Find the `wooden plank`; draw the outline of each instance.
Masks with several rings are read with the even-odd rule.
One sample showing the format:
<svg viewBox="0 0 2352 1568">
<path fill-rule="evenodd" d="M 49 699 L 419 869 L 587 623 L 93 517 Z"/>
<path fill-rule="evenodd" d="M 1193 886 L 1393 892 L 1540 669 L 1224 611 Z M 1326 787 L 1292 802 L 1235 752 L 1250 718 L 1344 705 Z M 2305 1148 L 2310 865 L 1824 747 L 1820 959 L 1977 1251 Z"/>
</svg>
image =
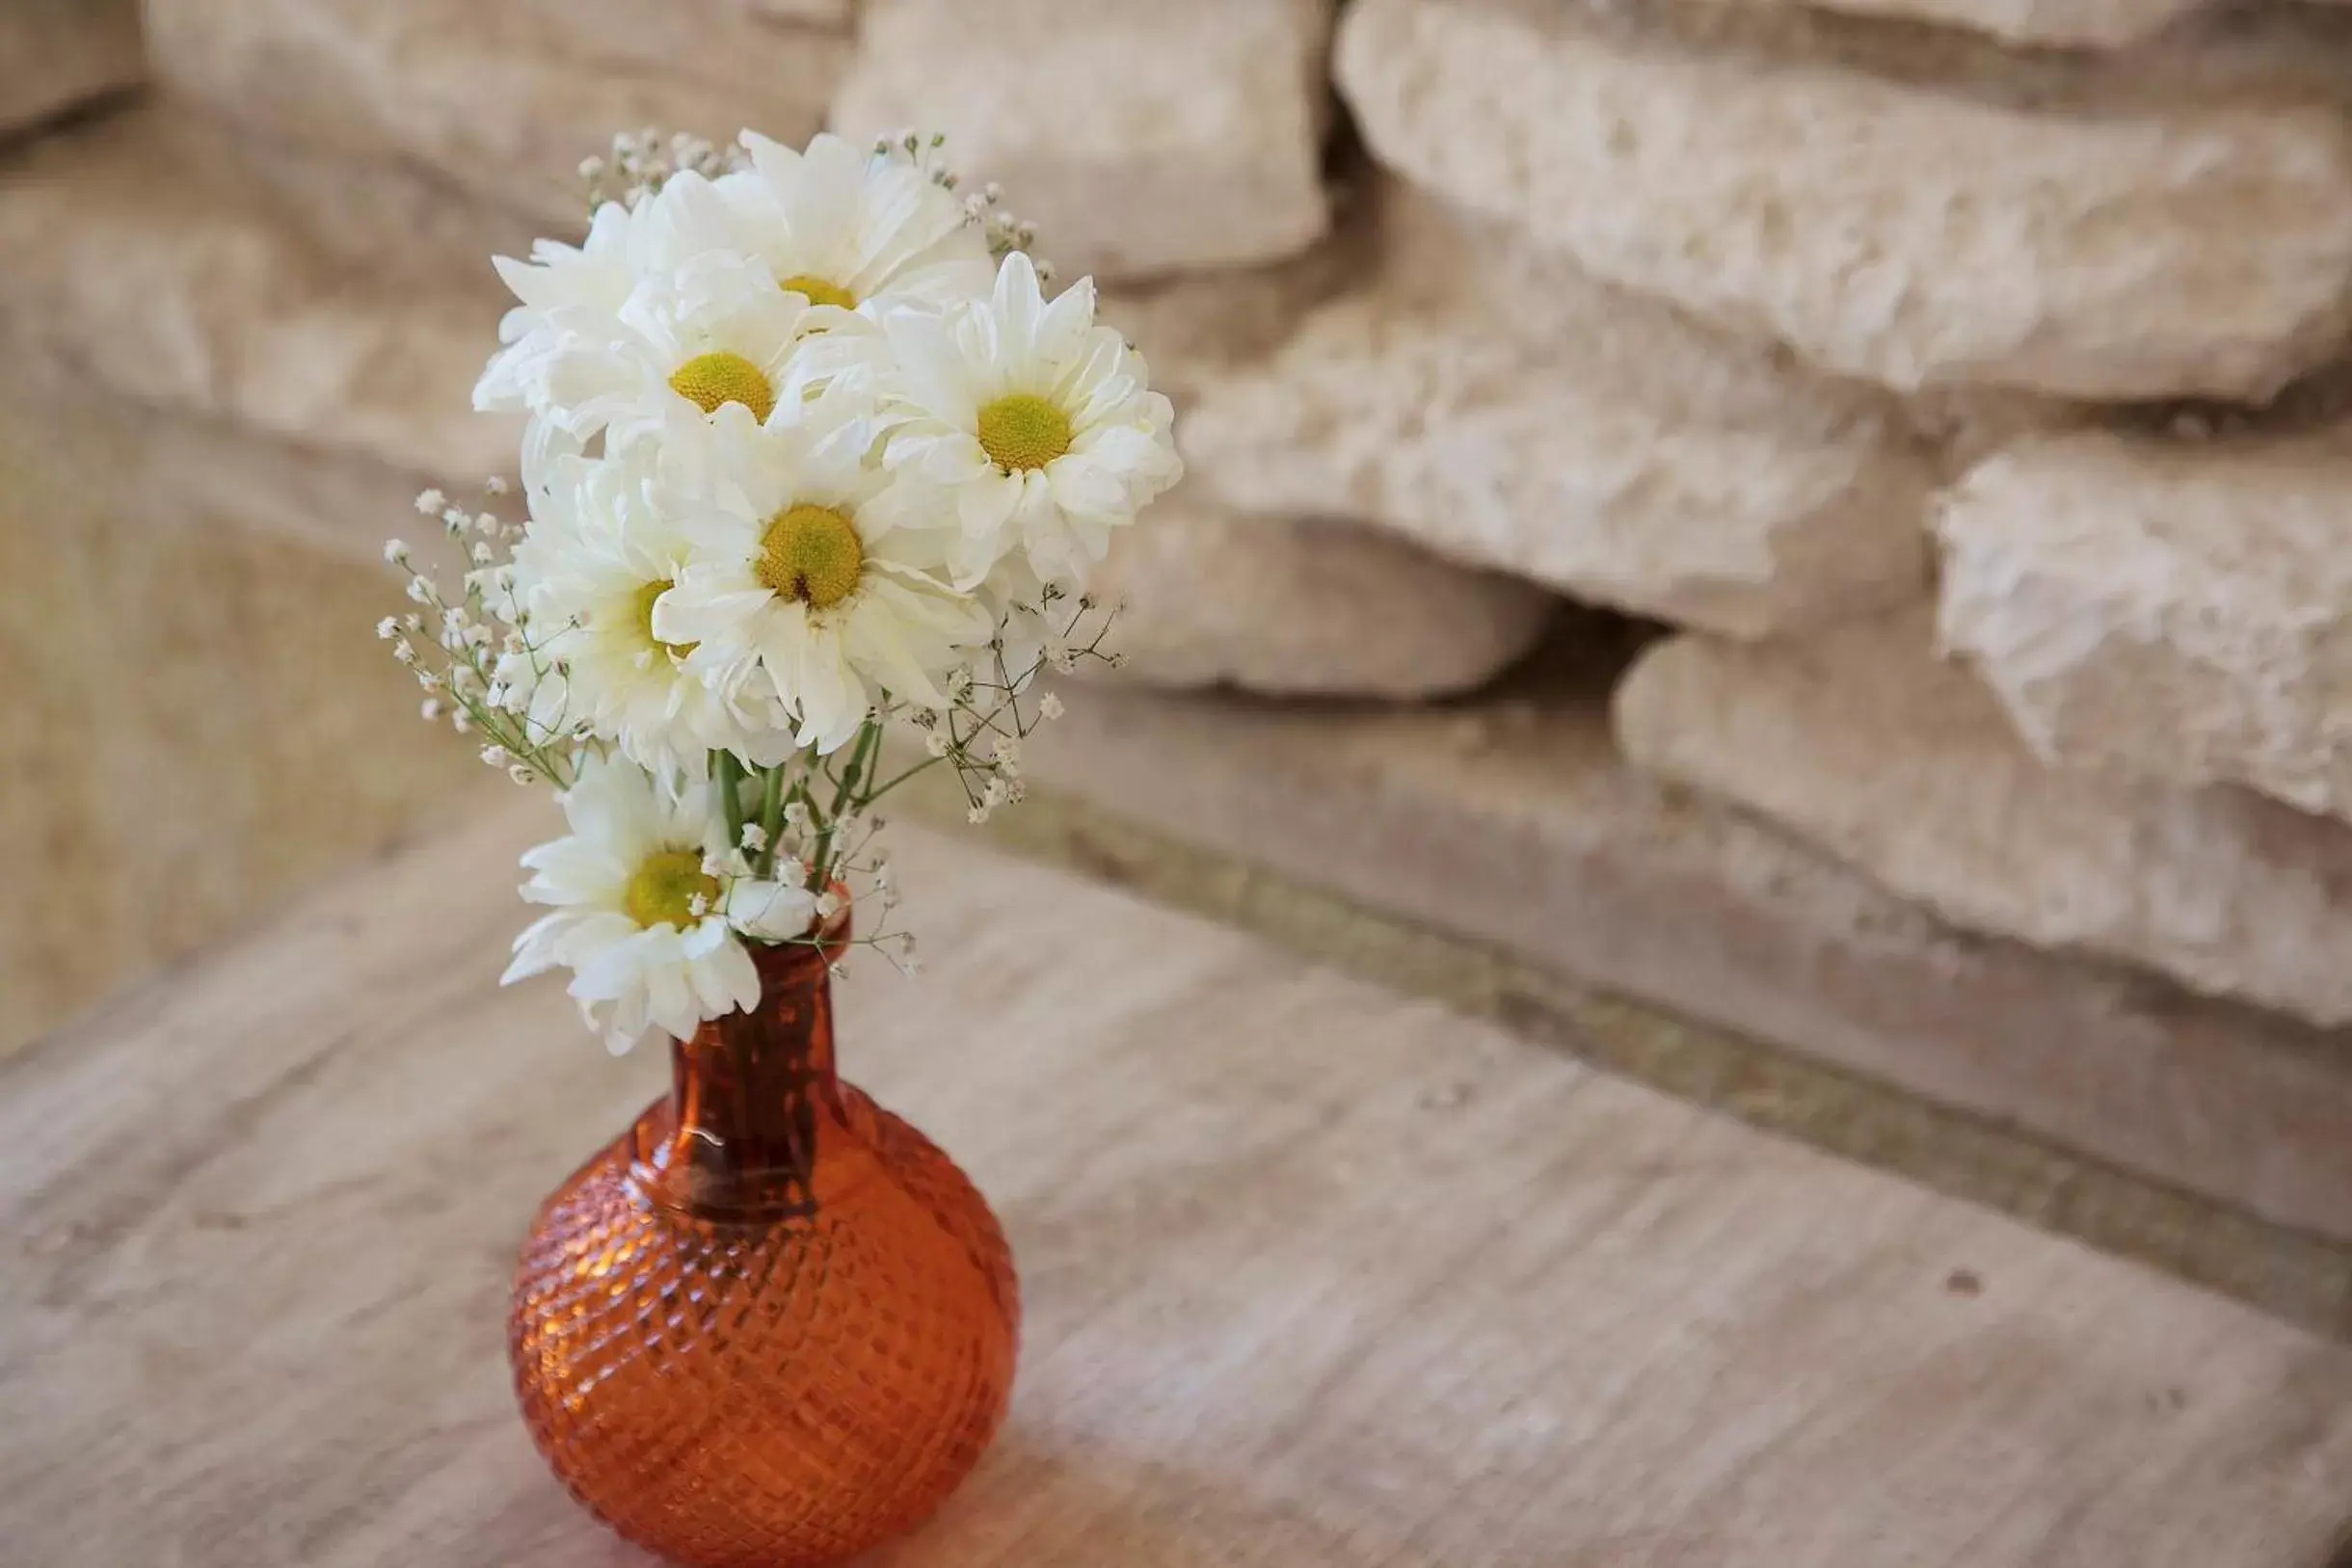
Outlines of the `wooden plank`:
<svg viewBox="0 0 2352 1568">
<path fill-rule="evenodd" d="M 865 963 L 843 999 L 849 1071 L 956 1151 L 995 1198 L 1023 1262 L 1029 1307 L 1022 1386 L 1002 1445 L 939 1522 L 884 1560 L 908 1565 L 1683 1564 L 2319 1568 L 2352 1502 L 2352 1350 L 2009 1220 L 1693 1109 L 1439 1009 L 1310 968 L 1224 929 L 936 836 L 902 831 L 899 857 L 932 950 L 922 981 Z M 47 1568 L 337 1568 L 364 1564 L 590 1568 L 639 1561 L 577 1513 L 542 1471 L 509 1407 L 500 1340 L 508 1255 L 536 1197 L 660 1086 L 658 1059 L 606 1063 L 551 986 L 501 993 L 491 983 L 518 917 L 503 867 L 544 819 L 512 805 L 328 890 L 255 941 L 166 980 L 0 1069 L 0 1560 Z"/>
</svg>

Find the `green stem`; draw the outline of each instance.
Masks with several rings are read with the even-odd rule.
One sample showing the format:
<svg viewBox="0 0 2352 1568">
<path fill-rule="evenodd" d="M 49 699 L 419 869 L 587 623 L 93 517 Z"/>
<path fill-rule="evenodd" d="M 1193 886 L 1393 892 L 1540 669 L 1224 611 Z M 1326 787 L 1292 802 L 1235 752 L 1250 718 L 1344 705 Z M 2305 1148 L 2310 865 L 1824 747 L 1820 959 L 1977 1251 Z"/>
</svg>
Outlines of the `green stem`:
<svg viewBox="0 0 2352 1568">
<path fill-rule="evenodd" d="M 946 759 L 942 757 L 926 757 L 923 760 L 913 764 L 871 791 L 867 798 L 867 804 L 872 804 L 908 780 Z"/>
<path fill-rule="evenodd" d="M 758 860 L 758 874 L 764 880 L 773 877 L 782 819 L 784 764 L 780 762 L 768 768 L 765 773 L 762 790 L 761 823 L 765 836 Z"/>
<path fill-rule="evenodd" d="M 810 891 L 822 893 L 828 881 L 835 828 L 843 811 L 850 806 L 869 751 L 881 732 L 878 720 L 869 716 L 863 724 L 853 744 L 848 762 L 837 779 L 835 795 L 819 832 L 807 885 Z"/>
<path fill-rule="evenodd" d="M 711 779 L 718 793 L 730 850 L 740 847 L 742 813 L 739 784 L 743 776 L 740 764 L 732 752 L 721 750 L 711 754 L 710 764 Z"/>
</svg>

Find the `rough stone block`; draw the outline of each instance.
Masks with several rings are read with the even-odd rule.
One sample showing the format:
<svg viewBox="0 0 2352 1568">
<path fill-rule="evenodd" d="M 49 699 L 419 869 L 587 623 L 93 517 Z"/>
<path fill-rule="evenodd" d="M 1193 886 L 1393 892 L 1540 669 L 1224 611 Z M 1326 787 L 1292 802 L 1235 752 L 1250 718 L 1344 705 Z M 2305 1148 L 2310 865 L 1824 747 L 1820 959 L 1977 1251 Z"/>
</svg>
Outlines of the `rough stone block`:
<svg viewBox="0 0 2352 1568">
<path fill-rule="evenodd" d="M 873 0 L 866 7 L 857 62 L 835 103 L 835 125 L 861 137 L 916 128 L 947 133 L 950 162 L 973 179 L 999 181 L 1010 210 L 1040 225 L 1040 250 L 1066 276 L 1131 277 L 1270 260 L 1297 252 L 1325 231 L 1328 214 L 1321 181 L 1321 139 L 1327 116 L 1326 52 L 1330 0 L 1102 0 L 1076 10 L 1058 0 Z"/>
<path fill-rule="evenodd" d="M 126 402 L 242 426 L 314 450 L 361 456 L 419 476 L 463 483 L 512 469 L 520 433 L 512 421 L 473 413 L 468 391 L 494 338 L 496 307 L 473 295 L 447 297 L 356 279 L 312 250 L 266 199 L 187 158 L 173 113 L 142 110 L 43 144 L 0 181 L 0 331 L 18 365 L 57 366 Z M 380 538 L 388 519 L 358 518 L 351 525 Z"/>
<path fill-rule="evenodd" d="M 1407 200 L 1382 215 L 1390 257 L 1382 279 L 1317 308 L 1295 337 L 1268 359 L 1212 380 L 1183 435 L 1194 475 L 1228 503 L 1251 511 L 1365 517 L 1456 558 L 1522 574 L 1568 593 L 1740 637 L 1756 637 L 1924 598 L 1928 550 L 1920 514 L 1933 474 L 1890 399 L 1806 372 L 1780 354 L 1716 332 L 1480 225 L 1458 229 L 1438 210 Z"/>
<path fill-rule="evenodd" d="M 2352 314 L 2352 139 L 2339 95 L 2352 65 L 2340 29 L 2288 25 L 2100 66 L 2049 58 L 1979 58 L 1966 46 L 1850 35 L 1818 22 L 1746 15 L 1751 27 L 1685 35 L 1647 13 L 1611 16 L 1560 0 L 1360 0 L 1340 28 L 1336 73 L 1376 156 L 1410 178 L 1515 225 L 1610 280 L 1662 295 L 1721 325 L 1783 341 L 1819 365 L 1904 388 L 1988 382 L 2088 398 L 2265 395 L 2334 352 Z"/>
<path fill-rule="evenodd" d="M 1106 648 L 1128 655 L 1125 678 L 1159 687 L 1232 686 L 1267 694 L 1426 698 L 1475 688 L 1528 651 L 1542 634 L 1556 601 L 1525 581 L 1448 563 L 1403 540 L 1349 521 L 1234 514 L 1186 491 L 1158 503 L 1115 538 L 1096 586 L 1101 596 L 1124 601 Z"/>
<path fill-rule="evenodd" d="M 1865 16 L 1912 19 L 1970 29 L 2013 44 L 2042 47 L 2120 48 L 2154 35 L 2180 19 L 2205 8 L 2208 0 L 1825 0 L 1826 9 Z M 1751 5 L 1778 6 L 1792 0 L 1743 0 Z"/>
<path fill-rule="evenodd" d="M 2352 1023 L 2352 831 L 2235 788 L 2181 789 L 2148 781 L 2046 768 L 2020 743 L 1991 695 L 1963 668 L 1936 659 L 1925 616 L 1904 616 L 1755 649 L 1685 636 L 1649 650 L 1616 693 L 1616 732 L 1634 764 L 1741 805 L 1799 834 L 1954 923 L 2046 946 L 2075 949 L 2154 970 L 2200 993 L 2246 998 L 2329 1026 Z"/>
<path fill-rule="evenodd" d="M 0 8 L 0 135 L 48 120 L 93 97 L 135 84 L 144 74 L 137 0 L 10 0 Z"/>
<path fill-rule="evenodd" d="M 414 163 L 561 234 L 585 226 L 578 164 L 608 146 L 613 133 L 650 125 L 727 141 L 746 126 L 793 143 L 815 132 L 848 56 L 848 39 L 831 32 L 776 27 L 727 0 L 511 0 L 494 5 L 468 0 L 147 0 L 147 21 L 157 75 L 172 89 L 254 130 L 308 149 Z"/>
<path fill-rule="evenodd" d="M 1940 625 L 1947 644 L 1970 655 L 2034 750 L 2050 762 L 2131 770 L 2187 784 L 2233 780 L 2308 810 L 2352 817 L 2352 429 L 2293 437 L 2192 442 L 2091 433 L 2022 442 L 1981 463 L 1941 501 L 1937 525 L 1944 545 Z"/>
</svg>

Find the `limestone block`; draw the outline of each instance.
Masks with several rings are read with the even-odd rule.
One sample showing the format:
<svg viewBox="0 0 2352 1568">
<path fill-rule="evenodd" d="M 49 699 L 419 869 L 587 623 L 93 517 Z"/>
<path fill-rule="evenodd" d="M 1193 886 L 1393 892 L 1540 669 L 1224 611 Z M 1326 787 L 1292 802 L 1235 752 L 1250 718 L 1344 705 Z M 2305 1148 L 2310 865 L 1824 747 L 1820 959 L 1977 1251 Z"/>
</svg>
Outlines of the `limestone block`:
<svg viewBox="0 0 2352 1568">
<path fill-rule="evenodd" d="M 1259 266 L 1196 272 L 1104 288 L 1099 295 L 1097 319 L 1117 329 L 1146 358 L 1154 385 L 1167 392 L 1182 412 L 1226 376 L 1265 359 L 1296 333 L 1314 307 L 1360 279 L 1369 235 L 1320 244 L 1296 257 Z"/>
<path fill-rule="evenodd" d="M 251 191 L 184 158 L 174 114 L 141 110 L 42 144 L 0 183 L 0 333 L 20 370 L 30 361 L 64 368 L 126 402 L 244 426 L 311 449 L 361 456 L 420 476 L 464 483 L 513 468 L 520 432 L 511 421 L 473 414 L 468 390 L 495 338 L 496 307 L 485 300 L 374 285 L 328 263 Z M 352 522 L 380 537 L 385 518 Z"/>
<path fill-rule="evenodd" d="M 414 163 L 494 203 L 528 214 L 549 232 L 571 233 L 585 224 L 578 164 L 608 146 L 614 132 L 651 125 L 728 141 L 746 126 L 795 143 L 815 132 L 848 54 L 848 39 L 827 31 L 776 27 L 727 0 L 510 0 L 496 5 L 468 0 L 147 0 L 147 14 L 156 71 L 169 87 L 254 130 L 313 149 Z"/>
<path fill-rule="evenodd" d="M 1713 332 L 1491 230 L 1449 232 L 1436 210 L 1401 201 L 1382 219 L 1392 261 L 1380 281 L 1322 306 L 1270 359 L 1211 381 L 1182 436 L 1196 481 L 1245 511 L 1365 517 L 1456 558 L 1518 573 L 1569 593 L 1745 639 L 1924 598 L 1928 549 L 1920 516 L 1931 475 L 1888 399 L 1808 373 L 1778 353 Z"/>
<path fill-rule="evenodd" d="M 859 137 L 918 128 L 947 133 L 950 163 L 976 180 L 999 181 L 1009 209 L 1040 225 L 1040 251 L 1066 276 L 1132 277 L 1279 258 L 1298 252 L 1323 232 L 1328 218 L 1319 172 L 1327 100 L 1324 60 L 1331 12 L 1330 0 L 1102 0 L 1076 10 L 1058 0 L 872 0 L 865 9 L 858 59 L 835 104 L 835 125 Z"/>
<path fill-rule="evenodd" d="M 10 0 L 0 8 L 0 134 L 45 120 L 94 96 L 137 83 L 144 73 L 138 18 L 138 0 Z"/>
<path fill-rule="evenodd" d="M 2352 816 L 2352 428 L 2292 437 L 2186 443 L 2093 433 L 2023 442 L 1980 464 L 1942 501 L 1937 523 L 1946 556 L 1940 593 L 1942 636 L 1975 662 L 2034 751 L 2052 762 L 2129 769 L 2186 784 L 2233 780 L 2311 811 Z"/>
<path fill-rule="evenodd" d="M 1970 29 L 2013 44 L 2042 47 L 2118 48 L 2155 35 L 2180 18 L 2205 8 L 2208 0 L 1824 0 L 1827 9 L 1866 16 L 1913 19 Z M 1734 3 L 1778 6 L 1792 0 L 1729 0 Z"/>
<path fill-rule="evenodd" d="M 174 116 L 174 151 L 215 171 L 231 170 L 281 213 L 304 243 L 358 276 L 433 291 L 467 290 L 499 312 L 511 306 L 512 297 L 493 269 L 494 255 L 525 255 L 542 233 L 572 237 L 569 224 L 550 225 L 419 164 L 388 155 L 357 153 L 292 141 L 204 113 Z"/>
<path fill-rule="evenodd" d="M 2215 41 L 2209 66 L 2195 49 L 2100 70 L 2075 62 L 1959 57 L 1811 28 L 1822 37 L 1682 37 L 1660 23 L 1550 0 L 1360 0 L 1339 30 L 1336 74 L 1375 155 L 1409 178 L 1513 224 L 1609 280 L 1662 295 L 1720 325 L 1782 340 L 1820 366 L 1905 388 L 1989 382 L 2080 397 L 2263 396 L 2332 352 L 2352 313 L 2352 137 L 2327 77 L 2352 78 L 2352 54 L 2327 29 Z"/>
<path fill-rule="evenodd" d="M 1416 699 L 1478 687 L 1527 651 L 1540 636 L 1555 605 L 1550 596 L 1520 580 L 1453 565 L 1397 538 L 1349 521 L 1242 515 L 1197 499 L 1186 489 L 1146 510 L 1136 524 L 1118 533 L 1094 585 L 1101 596 L 1123 602 L 1106 647 L 1129 657 L 1123 677 L 1157 687 L 1229 685 L 1263 693 Z"/>
<path fill-rule="evenodd" d="M 2018 739 L 1991 694 L 1964 669 L 1936 659 L 1925 616 L 1904 616 L 1755 649 L 1684 636 L 1648 651 L 1617 691 L 1615 709 L 1618 738 L 1635 765 L 1731 800 L 1800 834 L 1952 922 L 2046 946 L 2073 948 L 2156 970 L 2198 992 L 2242 997 L 2333 1026 L 2352 1021 L 2352 831 L 2235 788 L 2179 789 L 2153 782 L 2045 768 Z"/>
</svg>

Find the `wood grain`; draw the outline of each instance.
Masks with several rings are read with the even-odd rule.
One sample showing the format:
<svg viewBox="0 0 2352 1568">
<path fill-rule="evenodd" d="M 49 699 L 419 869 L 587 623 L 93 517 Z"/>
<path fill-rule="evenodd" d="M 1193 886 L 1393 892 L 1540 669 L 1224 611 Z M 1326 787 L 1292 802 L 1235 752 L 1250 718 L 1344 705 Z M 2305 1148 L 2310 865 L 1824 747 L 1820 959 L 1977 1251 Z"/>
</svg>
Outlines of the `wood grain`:
<svg viewBox="0 0 2352 1568">
<path fill-rule="evenodd" d="M 2320 1568 L 2352 1503 L 2352 1352 L 2132 1265 L 1677 1103 L 1442 1010 L 1306 967 L 1235 933 L 937 837 L 902 831 L 899 855 L 934 960 L 919 982 L 861 963 L 844 995 L 846 1069 L 954 1150 L 994 1197 L 1022 1259 L 1029 1312 L 1017 1409 L 998 1450 L 938 1522 L 884 1560 L 910 1568 L 1756 1565 L 1760 1568 Z M 509 1406 L 499 1340 L 508 1257 L 536 1197 L 660 1087 L 658 1059 L 607 1063 L 551 986 L 501 993 L 492 982 L 518 915 L 504 867 L 543 820 L 512 805 L 332 889 L 250 943 L 157 983 L 0 1070 L 0 1559 L 25 1568 L 612 1568 L 640 1560 L 579 1515 L 539 1467 Z"/>
</svg>

